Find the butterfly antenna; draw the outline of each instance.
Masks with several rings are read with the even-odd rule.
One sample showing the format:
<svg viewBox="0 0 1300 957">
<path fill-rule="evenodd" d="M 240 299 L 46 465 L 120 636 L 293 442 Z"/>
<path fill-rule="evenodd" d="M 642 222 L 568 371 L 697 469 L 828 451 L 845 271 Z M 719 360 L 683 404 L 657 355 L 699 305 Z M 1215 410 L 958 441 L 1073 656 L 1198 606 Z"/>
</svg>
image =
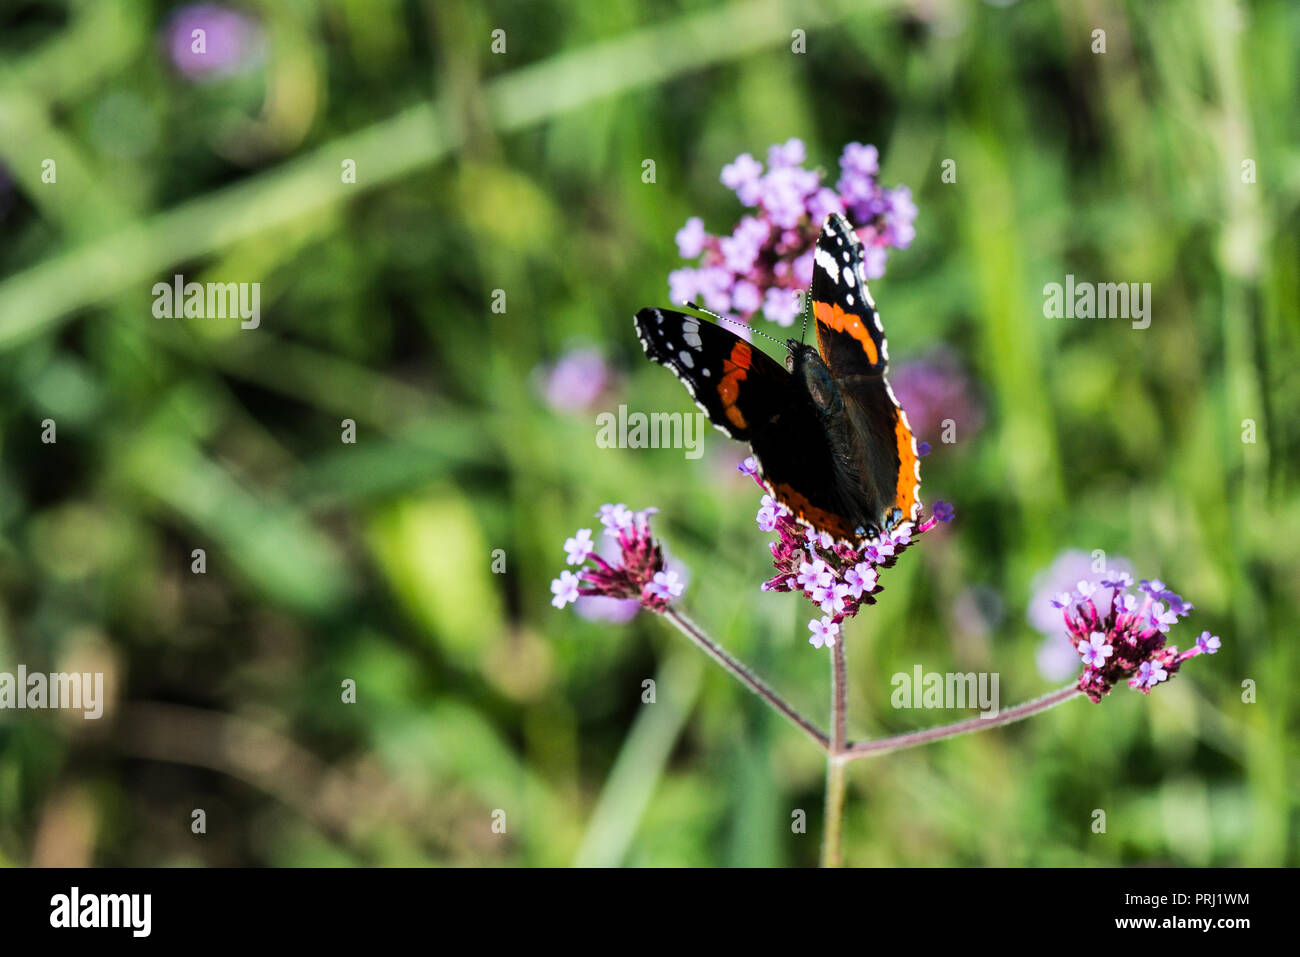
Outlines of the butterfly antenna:
<svg viewBox="0 0 1300 957">
<path fill-rule="evenodd" d="M 705 308 L 692 301 L 688 301 L 684 304 L 692 309 L 710 316 L 721 322 L 725 322 L 746 330 L 753 334 L 757 334 L 778 344 L 785 348 L 786 343 L 745 323 L 720 315 Z"/>
<path fill-rule="evenodd" d="M 800 342 L 802 345 L 804 342 L 808 323 L 810 299 L 810 290 L 803 293 L 803 322 L 801 331 Z"/>
</svg>

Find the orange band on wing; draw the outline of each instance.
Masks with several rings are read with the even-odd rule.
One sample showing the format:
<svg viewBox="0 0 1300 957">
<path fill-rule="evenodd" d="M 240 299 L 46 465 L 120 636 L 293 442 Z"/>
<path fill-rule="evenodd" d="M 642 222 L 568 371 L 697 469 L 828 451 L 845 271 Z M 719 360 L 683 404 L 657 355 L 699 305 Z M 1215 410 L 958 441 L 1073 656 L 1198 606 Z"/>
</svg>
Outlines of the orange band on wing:
<svg viewBox="0 0 1300 957">
<path fill-rule="evenodd" d="M 717 390 L 727 417 L 737 428 L 744 429 L 748 427 L 746 420 L 736 404 L 740 389 L 740 383 L 746 379 L 752 362 L 751 346 L 743 342 L 738 342 L 733 346 L 730 356 L 723 362 L 723 375 L 718 385 Z"/>
<path fill-rule="evenodd" d="M 875 365 L 879 360 L 876 344 L 859 316 L 852 313 L 846 313 L 839 305 L 814 300 L 813 311 L 816 320 L 834 331 L 846 333 L 861 343 L 870 362 Z"/>
<path fill-rule="evenodd" d="M 900 464 L 897 484 L 896 505 L 906 520 L 914 520 L 913 510 L 918 503 L 919 470 L 913 435 L 906 421 L 905 415 L 901 411 L 895 427 L 897 451 Z"/>
<path fill-rule="evenodd" d="M 811 524 L 819 531 L 827 532 L 839 539 L 852 540 L 852 536 L 844 518 L 812 505 L 806 497 L 785 483 L 774 483 L 772 489 L 774 496 L 798 517 Z"/>
</svg>

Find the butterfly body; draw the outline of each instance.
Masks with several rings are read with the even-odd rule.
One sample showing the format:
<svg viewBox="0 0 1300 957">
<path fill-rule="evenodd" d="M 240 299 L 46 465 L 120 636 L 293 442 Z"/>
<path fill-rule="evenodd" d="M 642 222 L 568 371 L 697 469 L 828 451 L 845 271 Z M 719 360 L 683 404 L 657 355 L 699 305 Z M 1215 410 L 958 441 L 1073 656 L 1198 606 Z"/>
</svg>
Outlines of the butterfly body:
<svg viewBox="0 0 1300 957">
<path fill-rule="evenodd" d="M 768 355 L 719 325 L 676 311 L 650 308 L 639 311 L 634 326 L 648 357 L 673 371 L 718 429 L 751 445 L 765 487 L 805 525 L 849 543 L 875 537 L 902 521 L 915 519 L 920 508 L 917 447 L 905 415 L 884 378 L 888 355 L 883 331 L 866 285 L 861 245 L 842 216 L 832 215 L 818 241 L 809 303 L 816 322 L 818 348 L 789 339 L 784 368 Z"/>
</svg>

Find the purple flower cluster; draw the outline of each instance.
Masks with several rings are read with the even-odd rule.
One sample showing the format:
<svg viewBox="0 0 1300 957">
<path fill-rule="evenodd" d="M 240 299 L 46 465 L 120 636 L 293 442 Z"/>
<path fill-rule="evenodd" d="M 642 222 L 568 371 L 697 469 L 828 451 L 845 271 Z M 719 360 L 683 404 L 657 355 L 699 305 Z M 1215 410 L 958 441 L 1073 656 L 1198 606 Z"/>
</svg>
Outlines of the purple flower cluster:
<svg viewBox="0 0 1300 957">
<path fill-rule="evenodd" d="M 1078 655 L 1062 621 L 1059 606 L 1052 603 L 1061 592 L 1072 589 L 1079 580 L 1117 572 L 1133 572 L 1133 565 L 1127 558 L 1095 552 L 1091 555 L 1078 549 L 1068 549 L 1059 553 L 1051 565 L 1037 574 L 1031 584 L 1031 596 L 1026 609 L 1028 622 L 1045 637 L 1037 655 L 1038 671 L 1049 681 L 1060 681 L 1078 672 Z M 1103 615 L 1109 610 L 1099 602 L 1099 610 Z M 1100 602 L 1110 600 L 1107 592 Z"/>
<path fill-rule="evenodd" d="M 847 215 L 864 244 L 866 274 L 870 280 L 884 275 L 888 247 L 906 248 L 914 238 L 917 210 L 907 186 L 886 190 L 879 185 L 877 148 L 850 142 L 840 156 L 840 177 L 833 189 L 823 184 L 821 171 L 805 169 L 806 151 L 801 140 L 792 139 L 769 148 L 767 168 L 747 152 L 723 169 L 721 179 L 754 214 L 744 216 L 727 237 L 707 234 L 701 219 L 693 216 L 675 236 L 681 257 L 699 260 L 699 265 L 670 272 L 670 300 L 679 304 L 698 299 L 711 311 L 748 322 L 758 312 L 782 326 L 791 326 L 800 311 L 797 293 L 811 285 L 816 241 L 826 217 L 835 211 Z"/>
<path fill-rule="evenodd" d="M 756 518 L 761 531 L 778 533 L 778 539 L 770 544 L 776 575 L 761 585 L 762 591 L 799 591 L 821 611 L 821 617 L 809 620 L 810 642 L 814 647 L 833 646 L 843 621 L 855 615 L 862 606 L 876 603 L 876 596 L 883 588 L 879 580 L 879 569 L 893 567 L 899 556 L 920 536 L 940 522 L 950 522 L 955 515 L 952 506 L 944 502 L 936 502 L 928 519 L 915 527 L 910 521 L 902 523 L 886 534 L 857 546 L 835 541 L 829 534 L 802 525 L 786 507 L 765 493 Z M 738 468 L 761 485 L 754 459 L 750 456 Z"/>
<path fill-rule="evenodd" d="M 1080 580 L 1074 590 L 1059 594 L 1050 603 L 1061 611 L 1069 638 L 1085 665 L 1077 687 L 1096 703 L 1122 680 L 1144 693 L 1176 674 L 1185 659 L 1217 652 L 1221 640 L 1205 630 L 1194 646 L 1181 654 L 1175 646 L 1165 645 L 1169 629 L 1194 608 L 1158 580 L 1141 580 L 1138 596 L 1130 592 L 1134 579 L 1125 571 L 1113 571 L 1097 582 L 1087 579 Z"/>
<path fill-rule="evenodd" d="M 685 587 L 677 572 L 667 569 L 662 548 L 650 532 L 649 517 L 658 511 L 652 507 L 635 513 L 622 503 L 616 505 L 604 504 L 598 514 L 606 535 L 616 540 L 620 553 L 616 561 L 608 561 L 596 553 L 591 529 L 581 529 L 564 544 L 567 564 L 574 565 L 592 564 L 576 573 L 565 570 L 551 584 L 553 606 L 560 609 L 584 596 L 595 596 L 620 600 L 636 600 L 641 607 L 657 612 L 665 610 L 670 602 L 681 595 Z"/>
</svg>

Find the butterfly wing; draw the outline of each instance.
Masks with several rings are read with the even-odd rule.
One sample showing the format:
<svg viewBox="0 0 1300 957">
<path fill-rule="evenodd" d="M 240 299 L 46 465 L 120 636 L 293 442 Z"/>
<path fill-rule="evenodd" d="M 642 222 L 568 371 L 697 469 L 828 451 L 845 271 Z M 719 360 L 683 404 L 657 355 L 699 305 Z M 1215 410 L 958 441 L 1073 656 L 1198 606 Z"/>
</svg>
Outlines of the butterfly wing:
<svg viewBox="0 0 1300 957">
<path fill-rule="evenodd" d="M 841 392 L 850 429 L 856 470 L 863 507 L 879 517 L 879 527 L 887 529 L 903 520 L 914 520 L 919 512 L 920 475 L 918 450 L 908 420 L 885 377 L 888 349 L 883 327 L 866 282 L 862 244 L 843 215 L 831 214 L 816 245 L 810 300 L 822 357 Z"/>
<path fill-rule="evenodd" d="M 758 463 L 761 477 L 772 495 L 803 521 L 838 538 L 851 538 L 851 530 L 842 516 L 849 514 L 837 480 L 833 453 L 820 414 L 801 385 L 772 357 L 720 326 L 674 310 L 650 308 L 640 310 L 635 319 L 637 335 L 649 359 L 670 369 L 684 384 L 699 407 L 716 427 L 733 438 L 749 442 Z"/>
<path fill-rule="evenodd" d="M 683 383 L 713 424 L 734 439 L 750 441 L 756 432 L 762 432 L 789 407 L 796 403 L 793 379 L 786 370 L 765 353 L 718 325 L 677 311 L 653 308 L 641 309 L 634 320 L 637 335 L 649 359 L 670 369 Z"/>
</svg>

